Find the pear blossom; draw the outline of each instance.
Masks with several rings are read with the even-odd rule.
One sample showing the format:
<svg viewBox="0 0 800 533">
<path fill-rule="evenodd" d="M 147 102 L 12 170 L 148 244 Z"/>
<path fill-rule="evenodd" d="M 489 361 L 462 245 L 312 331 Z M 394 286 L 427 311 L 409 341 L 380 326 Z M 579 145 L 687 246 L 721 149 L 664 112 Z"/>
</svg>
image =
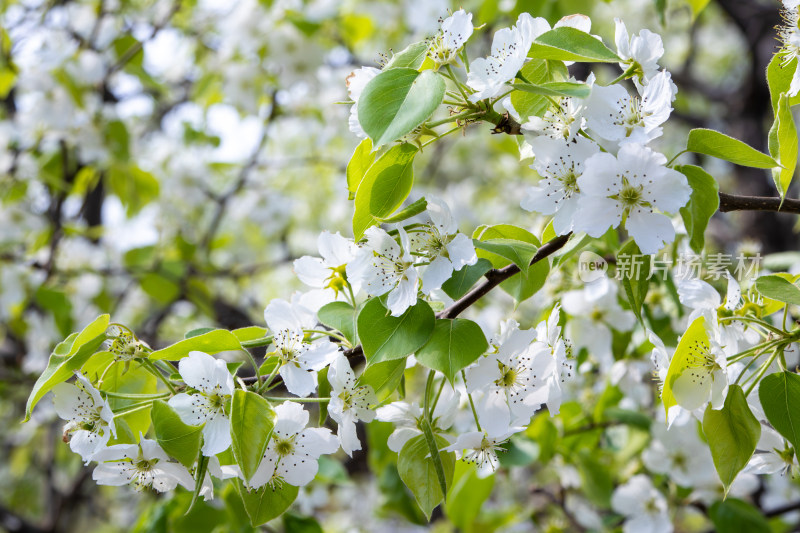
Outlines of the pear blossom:
<svg viewBox="0 0 800 533">
<path fill-rule="evenodd" d="M 100 464 L 94 469 L 92 477 L 100 485 L 122 486 L 133 482 L 138 491 L 151 488 L 159 492 L 163 492 L 174 489 L 178 484 L 189 490 L 194 490 L 194 481 L 188 470 L 182 465 L 176 462 L 172 462 L 157 442 L 141 437 L 139 444 L 122 444 L 114 445 L 99 451 L 94 458 Z"/>
<path fill-rule="evenodd" d="M 784 8 L 781 13 L 783 19 L 784 25 L 778 27 L 778 37 L 782 45 L 778 53 L 783 57 L 782 66 L 786 66 L 791 63 L 794 59 L 800 58 L 800 12 L 798 12 L 798 2 L 784 0 L 783 5 Z M 796 96 L 800 90 L 800 62 L 798 62 L 788 92 L 788 96 Z"/>
<path fill-rule="evenodd" d="M 796 468 L 797 464 L 794 458 L 794 453 L 792 448 L 779 433 L 769 426 L 762 424 L 760 437 L 754 453 L 743 472 L 748 472 L 756 474 L 773 474 L 777 473 L 784 474 L 789 471 Z"/>
<path fill-rule="evenodd" d="M 593 85 L 589 97 L 585 100 L 586 108 L 584 113 L 587 129 L 598 137 L 609 142 L 607 147 L 612 148 L 615 144 L 632 143 L 645 144 L 662 135 L 661 125 L 669 118 L 677 89 L 668 71 L 662 71 L 652 77 L 642 90 L 641 97 L 631 96 L 621 84 L 607 86 Z"/>
<path fill-rule="evenodd" d="M 365 231 L 366 243 L 361 246 L 354 261 L 347 265 L 346 272 L 349 279 L 358 280 L 366 292 L 374 297 L 388 293 L 386 304 L 393 316 L 400 316 L 410 307 L 416 303 L 419 284 L 419 273 L 410 252 L 410 242 L 407 234 L 402 228 L 398 230 L 401 244 L 399 244 L 383 229 L 373 226 Z"/>
<path fill-rule="evenodd" d="M 276 418 L 273 432 L 261 462 L 249 482 L 251 488 L 258 488 L 266 484 L 274 484 L 278 479 L 295 486 L 303 486 L 312 481 L 318 470 L 318 459 L 321 455 L 334 453 L 339 447 L 338 439 L 326 428 L 307 428 L 309 413 L 299 404 L 287 401 L 275 408 Z"/>
<path fill-rule="evenodd" d="M 540 17 L 534 18 L 528 13 L 523 12 L 519 16 L 515 26 L 498 30 L 494 35 L 491 51 L 491 55 L 485 58 L 478 58 L 471 62 L 467 81 L 467 85 L 475 91 L 469 98 L 472 103 L 480 100 L 497 96 L 505 90 L 505 84 L 514 78 L 525 62 L 529 51 L 534 39 L 551 28 L 546 20 Z"/>
<path fill-rule="evenodd" d="M 572 230 L 580 191 L 577 180 L 583 173 L 585 160 L 600 151 L 597 144 L 583 137 L 579 137 L 570 142 L 546 138 L 537 143 L 535 150 L 536 158 L 531 167 L 543 177 L 536 186 L 528 188 L 520 205 L 524 209 L 547 215 L 554 214 L 553 229 L 560 236 Z"/>
<path fill-rule="evenodd" d="M 530 418 L 547 400 L 550 388 L 547 380 L 556 373 L 556 360 L 552 355 L 549 347 L 536 341 L 537 332 L 533 330 L 520 330 L 517 321 L 509 320 L 502 325 L 495 352 L 483 357 L 465 370 L 467 392 L 472 393 L 479 390 L 483 393 L 476 403 L 478 418 L 482 426 L 491 434 L 500 434 L 507 430 L 510 426 L 529 422 Z"/>
<path fill-rule="evenodd" d="M 472 240 L 462 233 L 458 233 L 457 225 L 447 204 L 438 198 L 430 197 L 427 201 L 427 210 L 432 222 L 420 231 L 415 231 L 409 235 L 409 241 L 416 255 L 424 257 L 430 264 L 425 267 L 422 273 L 422 290 L 426 295 L 437 289 L 452 276 L 453 271 L 459 271 L 465 266 L 474 265 L 478 259 Z"/>
<path fill-rule="evenodd" d="M 355 376 L 345 356 L 340 352 L 331 364 L 327 375 L 331 388 L 331 398 L 328 408 L 328 413 L 338 424 L 338 436 L 342 448 L 348 455 L 352 456 L 352 452 L 361 449 L 361 444 L 356 434 L 356 422 L 360 420 L 367 422 L 373 421 L 376 413 L 368 407 L 378 402 L 371 386 L 360 386 L 356 384 Z"/>
<path fill-rule="evenodd" d="M 279 367 L 278 371 L 289 393 L 305 398 L 317 389 L 317 372 L 328 365 L 338 351 L 338 346 L 327 339 L 320 339 L 311 343 L 304 341 L 304 329 L 312 329 L 316 324 L 316 314 L 302 304 L 298 295 L 291 303 L 280 299 L 275 299 L 268 304 L 264 312 L 265 321 L 273 334 L 274 354 L 278 359 Z"/>
<path fill-rule="evenodd" d="M 486 430 L 480 431 L 473 431 L 460 434 L 457 438 L 455 443 L 449 446 L 444 450 L 455 452 L 457 457 L 465 462 L 476 465 L 478 478 L 485 478 L 492 474 L 499 466 L 498 451 L 504 451 L 502 444 L 508 440 L 512 434 L 524 429 L 523 427 L 507 428 L 503 433 L 495 435 L 489 434 Z"/>
<path fill-rule="evenodd" d="M 397 401 L 376 409 L 376 418 L 381 421 L 394 423 L 396 427 L 388 439 L 387 444 L 390 450 L 399 453 L 406 442 L 411 439 L 422 434 L 422 430 L 419 427 L 419 421 L 423 415 L 423 410 L 416 404 L 403 401 Z M 453 423 L 460 400 L 460 393 L 446 385 L 440 393 L 436 405 L 431 414 L 433 431 L 447 430 Z"/>
<path fill-rule="evenodd" d="M 683 487 L 694 487 L 718 480 L 711 454 L 707 445 L 700 439 L 696 419 L 688 418 L 684 424 L 675 424 L 668 428 L 662 424 L 654 424 L 651 428 L 652 441 L 642 454 L 642 459 L 645 465 L 651 472 L 668 475 L 671 480 Z"/>
<path fill-rule="evenodd" d="M 564 292 L 561 302 L 564 311 L 572 317 L 566 325 L 568 336 L 573 343 L 576 349 L 587 348 L 590 356 L 597 361 L 603 370 L 609 370 L 614 363 L 611 327 L 620 331 L 629 331 L 634 325 L 636 320 L 633 313 L 622 308 L 618 301 L 618 285 L 607 277 L 602 277 L 588 284 L 583 289 Z"/>
<path fill-rule="evenodd" d="M 193 351 L 179 362 L 179 373 L 188 386 L 196 391 L 192 393 L 180 393 L 169 399 L 169 405 L 174 409 L 185 424 L 198 426 L 204 423 L 202 453 L 206 456 L 213 456 L 226 450 L 231 445 L 230 422 L 225 407 L 234 391 L 233 379 L 224 361 L 213 357 L 203 352 Z"/>
<path fill-rule="evenodd" d="M 617 54 L 622 60 L 619 64 L 624 71 L 631 70 L 637 82 L 644 84 L 659 71 L 658 60 L 665 54 L 661 36 L 646 29 L 642 29 L 638 35 L 629 36 L 625 23 L 620 18 L 615 18 L 615 41 L 617 49 Z"/>
<path fill-rule="evenodd" d="M 688 366 L 681 374 L 677 376 L 672 384 L 672 391 L 678 405 L 689 411 L 697 409 L 710 400 L 713 409 L 722 409 L 728 386 L 727 356 L 712 334 L 703 340 L 696 340 L 688 349 Z"/>
<path fill-rule="evenodd" d="M 54 396 L 53 404 L 57 414 L 68 422 L 64 427 L 64 437 L 68 438 L 71 450 L 80 455 L 87 465 L 95 453 L 106 446 L 112 435 L 116 438 L 116 428 L 112 411 L 108 402 L 102 398 L 99 391 L 81 373 L 76 373 L 77 384 L 60 383 L 53 388 Z"/>
<path fill-rule="evenodd" d="M 626 517 L 622 528 L 624 533 L 670 533 L 674 530 L 668 514 L 668 509 L 666 499 L 652 484 L 651 480 L 646 475 L 640 474 L 633 477 L 624 484 L 616 488 L 612 495 L 611 504 L 614 511 Z"/>
<path fill-rule="evenodd" d="M 361 94 L 368 83 L 382 71 L 373 67 L 362 67 L 352 72 L 347 78 L 347 86 L 350 99 L 354 102 L 350 109 L 349 122 L 349 130 L 359 138 L 364 139 L 368 137 L 360 124 L 358 116 L 358 103 Z"/>
<path fill-rule="evenodd" d="M 570 141 L 574 139 L 585 123 L 584 115 L 586 111 L 586 106 L 583 100 L 572 97 L 561 97 L 548 107 L 547 111 L 541 116 L 532 116 L 520 126 L 526 141 L 537 158 L 542 147 L 538 146 L 537 141 L 549 139 L 554 139 Z M 591 74 L 587 82 L 589 86 L 593 85 L 595 75 Z"/>
<path fill-rule="evenodd" d="M 354 292 L 358 292 L 358 285 L 353 285 L 346 275 L 346 265 L 354 260 L 358 248 L 352 240 L 341 236 L 338 232 L 334 234 L 324 230 L 318 237 L 318 246 L 321 257 L 303 256 L 293 262 L 295 274 L 305 284 L 311 287 L 333 291 L 336 297 L 344 290 L 349 282 Z"/>
<path fill-rule="evenodd" d="M 428 54 L 437 66 L 437 67 L 457 62 L 458 52 L 473 33 L 472 14 L 460 9 L 447 18 L 442 22 L 440 30 L 433 39 L 428 50 Z"/>
<path fill-rule="evenodd" d="M 561 306 L 558 302 L 551 311 L 547 319 L 536 325 L 537 343 L 548 349 L 554 359 L 555 371 L 547 380 L 549 390 L 547 396 L 546 404 L 551 417 L 559 414 L 563 397 L 562 384 L 572 377 L 574 370 L 574 362 L 571 358 L 572 344 L 563 338 L 561 328 L 558 324 L 560 317 Z"/>
<path fill-rule="evenodd" d="M 616 227 L 625 217 L 626 228 L 644 254 L 653 254 L 674 239 L 675 231 L 669 218 L 655 209 L 665 213 L 675 213 L 688 202 L 692 191 L 684 175 L 666 166 L 666 157 L 644 146 L 636 144 L 623 144 L 616 157 L 608 153 L 599 153 L 586 160 L 584 173 L 577 180 L 582 193 L 578 203 L 579 216 L 575 221 L 575 230 L 586 231 L 591 237 L 600 237 L 611 227 Z"/>
</svg>

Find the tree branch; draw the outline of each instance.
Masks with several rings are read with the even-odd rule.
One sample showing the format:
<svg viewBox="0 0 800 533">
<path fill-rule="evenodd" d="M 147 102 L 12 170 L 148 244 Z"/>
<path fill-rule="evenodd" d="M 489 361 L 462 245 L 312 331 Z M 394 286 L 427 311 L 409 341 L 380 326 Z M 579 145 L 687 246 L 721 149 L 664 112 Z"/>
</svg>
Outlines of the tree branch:
<svg viewBox="0 0 800 533">
<path fill-rule="evenodd" d="M 719 192 L 720 203 L 719 212 L 744 211 L 770 211 L 786 213 L 800 214 L 800 200 L 785 198 L 782 203 L 780 198 L 774 197 L 738 196 Z"/>
</svg>

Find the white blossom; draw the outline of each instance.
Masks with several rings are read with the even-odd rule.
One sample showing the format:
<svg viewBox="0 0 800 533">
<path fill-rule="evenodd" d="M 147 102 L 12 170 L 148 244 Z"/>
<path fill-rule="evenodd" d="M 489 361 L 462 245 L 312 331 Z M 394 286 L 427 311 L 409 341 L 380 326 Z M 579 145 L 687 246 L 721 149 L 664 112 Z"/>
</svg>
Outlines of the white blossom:
<svg viewBox="0 0 800 533">
<path fill-rule="evenodd" d="M 116 438 L 116 428 L 109 403 L 102 398 L 99 391 L 81 373 L 76 373 L 77 384 L 60 383 L 53 388 L 54 396 L 53 404 L 57 414 L 68 422 L 63 429 L 65 438 L 69 438 L 70 447 L 72 451 L 80 455 L 87 465 L 96 452 L 106 446 L 112 435 Z"/>
<path fill-rule="evenodd" d="M 261 462 L 249 482 L 251 488 L 258 488 L 266 484 L 273 484 L 279 480 L 297 486 L 303 486 L 312 481 L 318 470 L 318 459 L 321 455 L 334 453 L 339 447 L 338 439 L 326 428 L 307 428 L 309 413 L 299 404 L 287 401 L 275 408 L 276 418 L 273 432 Z"/>
<path fill-rule="evenodd" d="M 225 361 L 213 357 L 203 352 L 191 351 L 188 356 L 180 360 L 179 365 L 180 375 L 188 386 L 195 390 L 192 394 L 180 393 L 172 397 L 168 403 L 177 413 L 185 424 L 196 425 L 205 424 L 202 431 L 203 437 L 202 453 L 207 456 L 213 456 L 229 448 L 231 442 L 229 418 L 225 411 L 225 405 L 229 402 L 234 390 L 233 378 L 227 368 Z"/>
<path fill-rule="evenodd" d="M 422 434 L 422 431 L 419 427 L 420 420 L 423 415 L 423 410 L 416 404 L 403 401 L 397 401 L 376 409 L 376 418 L 381 421 L 394 423 L 396 427 L 388 439 L 387 444 L 390 450 L 399 453 L 406 442 L 411 439 Z M 449 386 L 445 385 L 431 414 L 433 431 L 448 430 L 453 423 L 460 400 L 460 393 Z"/>
<path fill-rule="evenodd" d="M 659 71 L 658 61 L 664 53 L 664 49 L 661 36 L 646 29 L 642 29 L 638 35 L 629 36 L 625 23 L 620 18 L 615 18 L 615 41 L 617 49 L 617 54 L 622 60 L 619 64 L 624 71 L 631 69 L 636 81 L 644 84 Z"/>
<path fill-rule="evenodd" d="M 498 451 L 503 451 L 502 445 L 514 433 L 525 428 L 517 427 L 498 435 L 490 435 L 485 430 L 462 433 L 457 438 L 455 443 L 444 449 L 455 452 L 457 457 L 466 462 L 476 465 L 478 477 L 485 478 L 492 474 L 499 467 Z"/>
<path fill-rule="evenodd" d="M 689 201 L 691 190 L 684 175 L 666 166 L 666 158 L 661 154 L 639 144 L 624 144 L 616 157 L 608 153 L 599 153 L 586 160 L 584 174 L 577 180 L 582 193 L 578 205 L 579 215 L 575 219 L 575 229 L 586 232 L 593 237 L 600 237 L 611 227 L 617 227 L 625 217 L 626 228 L 644 254 L 653 254 L 674 239 L 675 231 L 669 218 L 661 213 L 675 213 Z"/>
<path fill-rule="evenodd" d="M 352 240 L 341 236 L 338 232 L 334 234 L 324 230 L 318 237 L 318 246 L 321 257 L 303 256 L 293 262 L 294 270 L 298 278 L 305 284 L 311 287 L 333 291 L 336 298 L 344 289 L 349 281 L 352 286 L 353 291 L 358 293 L 358 285 L 347 279 L 346 274 L 346 265 L 354 260 L 358 248 Z"/>
<path fill-rule="evenodd" d="M 188 490 L 194 490 L 194 481 L 188 470 L 179 463 L 170 461 L 167 455 L 156 442 L 145 438 L 141 438 L 139 444 L 118 444 L 99 451 L 93 459 L 101 463 L 94 469 L 92 477 L 100 485 L 122 486 L 133 482 L 138 491 L 150 488 L 163 492 L 173 489 L 179 484 Z"/>
<path fill-rule="evenodd" d="M 668 513 L 667 503 L 664 497 L 652 484 L 651 480 L 645 475 L 640 474 L 633 477 L 626 483 L 616 488 L 612 496 L 611 504 L 614 511 L 626 517 L 623 527 L 623 533 L 671 533 L 673 529 Z"/>
<path fill-rule="evenodd" d="M 393 316 L 400 316 L 410 307 L 416 303 L 419 284 L 419 274 L 411 255 L 408 235 L 403 229 L 399 230 L 401 244 L 399 244 L 383 229 L 373 226 L 365 231 L 366 243 L 362 244 L 354 261 L 348 264 L 346 271 L 349 279 L 358 280 L 366 292 L 373 296 L 380 296 L 389 292 L 386 304 Z"/>
<path fill-rule="evenodd" d="M 458 52 L 473 33 L 472 14 L 460 9 L 447 18 L 442 22 L 440 30 L 433 39 L 429 48 L 428 54 L 437 66 L 441 66 L 457 62 Z"/>
<path fill-rule="evenodd" d="M 371 386 L 357 386 L 355 376 L 345 356 L 339 353 L 331 364 L 327 375 L 331 388 L 331 398 L 328 409 L 329 414 L 338 424 L 338 436 L 342 448 L 348 455 L 352 456 L 352 452 L 361 449 L 361 444 L 356 433 L 356 422 L 360 420 L 370 422 L 375 418 L 375 412 L 368 407 L 378 402 L 374 392 Z"/>
</svg>

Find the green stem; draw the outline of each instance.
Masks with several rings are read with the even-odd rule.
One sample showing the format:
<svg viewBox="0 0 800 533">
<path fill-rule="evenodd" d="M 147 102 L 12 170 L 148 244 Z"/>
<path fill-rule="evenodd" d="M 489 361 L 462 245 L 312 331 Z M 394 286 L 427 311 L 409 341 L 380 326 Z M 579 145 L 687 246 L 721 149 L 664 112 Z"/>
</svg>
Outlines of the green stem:
<svg viewBox="0 0 800 533">
<path fill-rule="evenodd" d="M 473 118 L 478 116 L 482 113 L 475 112 L 474 110 L 470 109 L 469 111 L 463 112 L 438 121 L 431 122 L 426 124 L 427 127 L 431 128 L 466 118 Z"/>
<path fill-rule="evenodd" d="M 463 128 L 461 126 L 457 126 L 443 133 L 436 138 L 430 140 L 422 144 L 422 148 L 426 147 L 431 144 L 452 133 L 458 131 L 459 131 Z"/>
<path fill-rule="evenodd" d="M 142 359 L 142 366 L 152 374 L 156 376 L 159 379 L 165 384 L 172 394 L 176 394 L 176 389 L 172 384 L 153 363 L 153 362 L 148 359 Z"/>
<path fill-rule="evenodd" d="M 114 414 L 114 418 L 123 416 L 142 410 L 146 409 L 152 406 L 152 400 L 147 401 L 134 404 L 115 413 Z"/>
<path fill-rule="evenodd" d="M 333 337 L 349 347 L 350 345 L 349 341 L 341 335 L 335 333 L 331 330 L 304 329 L 303 331 L 306 333 L 319 333 L 329 337 Z"/>
<path fill-rule="evenodd" d="M 758 372 L 752 382 L 748 387 L 745 393 L 745 397 L 749 396 L 755 386 L 761 379 L 766 372 L 769 367 L 772 363 L 777 357 L 780 352 L 782 352 L 782 347 L 778 345 L 773 351 L 773 353 L 767 361 L 760 367 Z"/>
<path fill-rule="evenodd" d="M 247 350 L 242 350 L 246 353 L 249 360 L 254 369 L 256 381 L 260 386 L 262 378 L 260 373 L 259 366 L 256 361 L 253 355 Z"/>
<path fill-rule="evenodd" d="M 752 323 L 759 325 L 772 332 L 782 337 L 786 336 L 787 332 L 777 328 L 759 319 L 749 317 L 731 316 L 729 317 L 723 317 L 719 319 L 720 322 L 734 320 L 745 322 Z"/>
<path fill-rule="evenodd" d="M 457 79 L 450 64 L 446 64 L 446 69 L 450 75 L 451 79 L 455 83 L 465 102 L 469 102 L 468 96 L 464 90 L 461 83 Z"/>
<path fill-rule="evenodd" d="M 171 396 L 171 393 L 149 394 L 122 393 L 107 391 L 101 391 L 105 396 L 113 398 L 137 400 L 152 400 L 164 398 Z"/>
<path fill-rule="evenodd" d="M 273 339 L 272 335 L 257 339 L 252 340 L 246 341 L 241 342 L 242 347 L 246 348 L 265 347 L 272 343 Z"/>
<path fill-rule="evenodd" d="M 690 152 L 688 151 L 690 150 L 686 149 L 677 153 L 674 157 L 670 159 L 666 166 L 670 168 L 671 168 L 673 162 L 680 156 L 685 153 Z"/>
<path fill-rule="evenodd" d="M 467 394 L 470 406 L 476 425 L 478 431 L 482 431 L 481 425 L 480 425 L 474 403 L 470 393 L 468 391 Z M 465 372 L 462 369 L 461 373 L 462 377 L 466 388 L 466 381 L 467 383 Z"/>
<path fill-rule="evenodd" d="M 607 85 L 609 86 L 618 83 L 631 76 L 635 71 L 636 70 L 634 66 L 631 66 L 617 78 Z"/>
<path fill-rule="evenodd" d="M 446 379 L 442 379 L 437 393 L 431 406 L 431 416 L 433 416 L 432 413 L 436 411 L 435 410 L 438 404 L 439 399 L 442 393 Z"/>
<path fill-rule="evenodd" d="M 327 397 L 319 398 L 310 398 L 288 397 L 276 397 L 267 396 L 265 399 L 276 402 L 291 401 L 305 403 L 324 403 L 329 402 L 331 398 Z"/>
<path fill-rule="evenodd" d="M 279 361 L 268 377 L 256 390 L 259 393 L 264 392 L 262 391 L 269 390 L 267 388 L 271 383 L 278 372 L 281 366 Z"/>
</svg>

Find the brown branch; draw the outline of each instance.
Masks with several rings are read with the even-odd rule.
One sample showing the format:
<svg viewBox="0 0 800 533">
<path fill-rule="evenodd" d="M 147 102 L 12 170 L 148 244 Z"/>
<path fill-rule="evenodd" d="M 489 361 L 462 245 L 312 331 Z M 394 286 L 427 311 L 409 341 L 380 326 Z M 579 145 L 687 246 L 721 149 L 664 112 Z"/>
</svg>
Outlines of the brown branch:
<svg viewBox="0 0 800 533">
<path fill-rule="evenodd" d="M 800 214 L 800 200 L 785 198 L 781 204 L 781 199 L 776 197 L 738 196 L 719 192 L 720 203 L 719 208 L 719 212 L 744 211 L 769 211 L 785 213 Z"/>
</svg>

